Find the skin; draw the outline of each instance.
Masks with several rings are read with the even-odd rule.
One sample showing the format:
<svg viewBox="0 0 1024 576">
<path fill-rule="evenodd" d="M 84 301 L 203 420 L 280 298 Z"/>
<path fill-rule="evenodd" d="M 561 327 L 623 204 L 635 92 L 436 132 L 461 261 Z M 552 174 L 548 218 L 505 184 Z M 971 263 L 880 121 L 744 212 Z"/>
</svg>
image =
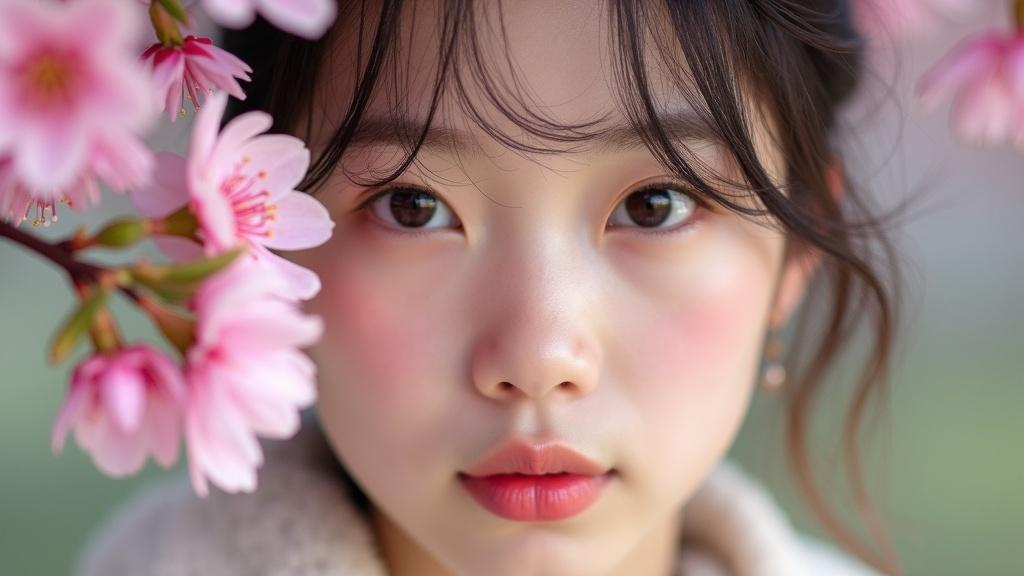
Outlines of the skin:
<svg viewBox="0 0 1024 576">
<path fill-rule="evenodd" d="M 698 208 L 683 225 L 649 229 L 612 214 L 640 185 L 672 177 L 645 148 L 602 154 L 593 149 L 536 158 L 520 155 L 487 138 L 457 105 L 448 103 L 436 123 L 460 128 L 476 137 L 476 146 L 460 151 L 429 149 L 395 182 L 428 187 L 455 215 L 438 214 L 419 235 L 394 233 L 402 227 L 387 220 L 388 199 L 359 212 L 356 205 L 378 190 L 358 186 L 339 169 L 318 193 L 337 225 L 329 243 L 294 258 L 319 273 L 324 289 L 307 307 L 325 319 L 326 335 L 312 353 L 319 366 L 319 417 L 335 453 L 375 505 L 372 522 L 391 575 L 602 575 L 671 574 L 676 557 L 685 504 L 729 448 L 748 409 L 767 327 L 784 323 L 802 297 L 815 263 L 807 258 L 785 261 L 783 234 L 720 208 Z M 608 58 L 606 15 L 592 4 L 505 3 L 511 57 L 541 109 L 562 123 L 609 115 L 610 123 L 620 120 Z M 569 519 L 551 522 L 514 522 L 491 514 L 472 499 L 455 477 L 506 439 L 560 439 L 618 472 L 596 505 Z M 330 130 L 341 121 L 352 86 L 354 30 L 335 34 L 328 81 L 319 86 L 314 125 Z M 419 8 L 416 29 L 405 37 L 399 69 L 429 67 L 434 50 L 432 2 Z M 395 160 L 401 149 L 381 145 L 356 148 L 342 162 L 352 174 Z M 732 170 L 723 151 L 709 142 L 690 142 L 700 158 L 725 175 Z M 770 170 L 778 174 L 780 161 L 768 143 L 766 121 L 758 121 L 756 141 Z M 407 92 L 412 111 L 427 110 L 429 91 L 414 87 Z M 504 48 L 496 34 L 480 36 L 488 54 L 501 55 Z M 384 97 L 370 102 L 370 115 L 389 108 Z M 514 125 L 494 122 L 515 135 Z M 665 102 L 686 105 L 662 93 Z"/>
</svg>

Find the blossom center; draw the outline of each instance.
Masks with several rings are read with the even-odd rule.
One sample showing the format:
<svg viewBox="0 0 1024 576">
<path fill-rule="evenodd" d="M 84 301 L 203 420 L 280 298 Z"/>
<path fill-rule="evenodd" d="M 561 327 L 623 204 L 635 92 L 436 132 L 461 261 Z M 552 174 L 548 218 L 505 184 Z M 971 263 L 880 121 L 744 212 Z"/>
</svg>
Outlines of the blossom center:
<svg viewBox="0 0 1024 576">
<path fill-rule="evenodd" d="M 53 52 L 44 52 L 29 62 L 25 68 L 23 74 L 25 90 L 31 100 L 45 106 L 62 105 L 69 103 L 72 98 L 77 79 L 75 69 L 71 62 L 60 54 Z"/>
<path fill-rule="evenodd" d="M 229 202 L 234 213 L 236 230 L 239 236 L 254 236 L 270 238 L 273 234 L 272 224 L 276 219 L 277 205 L 268 201 L 271 192 L 262 187 L 262 183 L 269 175 L 261 169 L 256 175 L 244 173 L 244 169 L 252 160 L 244 157 L 231 174 L 222 184 L 222 192 Z"/>
</svg>

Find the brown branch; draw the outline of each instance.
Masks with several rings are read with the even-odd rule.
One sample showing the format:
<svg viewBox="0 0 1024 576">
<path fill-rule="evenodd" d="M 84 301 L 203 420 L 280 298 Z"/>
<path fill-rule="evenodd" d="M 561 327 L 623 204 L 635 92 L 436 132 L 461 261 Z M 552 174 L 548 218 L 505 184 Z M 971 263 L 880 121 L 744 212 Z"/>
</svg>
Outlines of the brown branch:
<svg viewBox="0 0 1024 576">
<path fill-rule="evenodd" d="M 106 270 L 106 268 L 77 260 L 65 247 L 67 242 L 52 244 L 21 230 L 17 227 L 0 219 L 0 237 L 5 237 L 46 258 L 56 265 L 64 269 L 75 284 L 97 282 Z"/>
</svg>

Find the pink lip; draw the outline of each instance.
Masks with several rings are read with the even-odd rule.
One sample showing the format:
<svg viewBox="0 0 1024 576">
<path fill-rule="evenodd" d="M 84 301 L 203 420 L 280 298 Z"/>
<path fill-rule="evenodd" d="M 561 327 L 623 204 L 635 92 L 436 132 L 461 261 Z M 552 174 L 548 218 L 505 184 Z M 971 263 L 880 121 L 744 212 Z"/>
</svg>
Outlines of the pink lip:
<svg viewBox="0 0 1024 576">
<path fill-rule="evenodd" d="M 596 502 L 614 475 L 614 471 L 563 445 L 547 444 L 535 447 L 523 441 L 513 441 L 504 444 L 497 450 L 464 473 L 459 474 L 460 481 L 476 501 L 491 512 L 508 519 L 521 521 L 556 520 L 567 518 L 582 512 Z"/>
</svg>

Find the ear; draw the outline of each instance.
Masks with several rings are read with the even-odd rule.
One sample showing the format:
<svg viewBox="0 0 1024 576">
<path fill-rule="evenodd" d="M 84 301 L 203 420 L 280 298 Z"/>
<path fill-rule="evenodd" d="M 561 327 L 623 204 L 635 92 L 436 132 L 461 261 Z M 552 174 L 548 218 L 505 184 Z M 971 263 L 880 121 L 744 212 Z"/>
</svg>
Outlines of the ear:
<svg viewBox="0 0 1024 576">
<path fill-rule="evenodd" d="M 815 249 L 809 249 L 790 257 L 783 267 L 770 317 L 770 327 L 780 327 L 786 324 L 803 299 L 809 284 L 821 262 L 821 252 Z M 838 205 L 841 200 L 845 190 L 842 162 L 837 156 L 833 156 L 826 170 L 826 179 L 829 190 Z"/>
</svg>

